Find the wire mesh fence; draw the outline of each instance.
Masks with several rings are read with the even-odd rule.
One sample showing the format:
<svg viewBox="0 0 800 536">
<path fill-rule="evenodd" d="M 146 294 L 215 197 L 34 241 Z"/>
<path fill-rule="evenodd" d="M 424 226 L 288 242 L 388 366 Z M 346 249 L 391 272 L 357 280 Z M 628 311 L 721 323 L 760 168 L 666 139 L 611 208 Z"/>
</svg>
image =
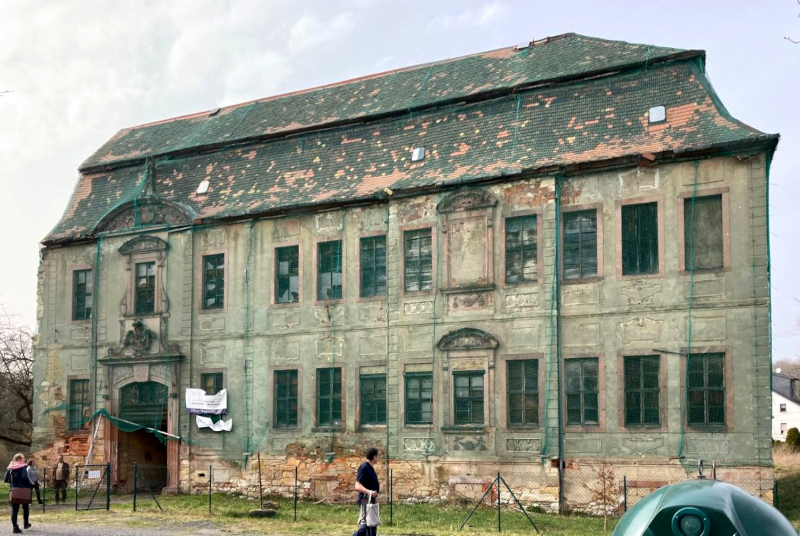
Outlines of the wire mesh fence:
<svg viewBox="0 0 800 536">
<path fill-rule="evenodd" d="M 88 510 L 103 509 L 108 510 L 110 506 L 111 474 L 110 464 L 102 465 L 77 465 L 75 468 L 75 506 L 76 510 Z"/>
</svg>

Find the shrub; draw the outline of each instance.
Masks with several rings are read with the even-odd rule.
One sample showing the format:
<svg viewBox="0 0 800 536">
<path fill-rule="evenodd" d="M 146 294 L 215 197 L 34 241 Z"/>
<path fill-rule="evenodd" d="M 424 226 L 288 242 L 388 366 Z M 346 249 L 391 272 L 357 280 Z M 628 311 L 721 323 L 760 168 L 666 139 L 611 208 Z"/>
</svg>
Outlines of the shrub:
<svg viewBox="0 0 800 536">
<path fill-rule="evenodd" d="M 792 428 L 787 431 L 786 436 L 786 444 L 795 450 L 800 450 L 800 430 L 797 428 Z"/>
</svg>

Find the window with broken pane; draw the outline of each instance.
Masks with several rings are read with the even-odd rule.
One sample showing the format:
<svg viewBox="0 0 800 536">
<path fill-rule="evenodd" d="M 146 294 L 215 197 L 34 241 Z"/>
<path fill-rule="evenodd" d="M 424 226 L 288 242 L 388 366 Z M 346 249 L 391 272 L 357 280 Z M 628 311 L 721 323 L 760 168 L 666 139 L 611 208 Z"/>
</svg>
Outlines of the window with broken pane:
<svg viewBox="0 0 800 536">
<path fill-rule="evenodd" d="M 404 231 L 404 288 L 406 292 L 411 292 L 431 290 L 433 281 L 432 272 L 432 233 L 430 228 Z"/>
<path fill-rule="evenodd" d="M 297 425 L 298 421 L 298 370 L 281 370 L 274 373 L 274 383 L 275 427 L 292 427 Z"/>
<path fill-rule="evenodd" d="M 338 367 L 334 368 L 323 368 L 317 369 L 317 422 L 319 426 L 337 426 L 341 425 L 342 412 L 342 369 Z"/>
<path fill-rule="evenodd" d="M 660 372 L 660 356 L 632 356 L 624 358 L 625 420 L 625 426 L 656 426 L 660 424 L 659 400 L 660 394 L 659 376 Z"/>
<path fill-rule="evenodd" d="M 78 379 L 69 381 L 69 386 L 70 390 L 69 395 L 69 430 L 75 430 L 80 429 L 90 417 L 90 410 L 91 404 L 89 384 L 89 379 Z"/>
<path fill-rule="evenodd" d="M 214 395 L 220 392 L 223 388 L 223 372 L 217 372 L 213 373 L 201 373 L 201 387 L 207 395 Z"/>
<path fill-rule="evenodd" d="M 135 311 L 137 315 L 152 314 L 155 310 L 155 261 L 135 264 Z"/>
<path fill-rule="evenodd" d="M 300 288 L 299 285 L 299 245 L 275 248 L 275 289 L 276 303 L 295 303 L 299 301 Z"/>
<path fill-rule="evenodd" d="M 684 257 L 686 270 L 710 270 L 721 269 L 724 265 L 722 205 L 722 196 L 718 195 L 684 198 Z"/>
<path fill-rule="evenodd" d="M 507 380 L 506 384 L 507 396 L 507 426 L 538 426 L 539 420 L 538 359 L 529 360 L 512 360 L 507 362 Z"/>
<path fill-rule="evenodd" d="M 688 424 L 693 425 L 725 425 L 725 389 L 724 366 L 724 353 L 709 353 L 707 354 L 691 354 L 687 356 L 688 378 Z"/>
<path fill-rule="evenodd" d="M 484 423 L 484 375 L 483 371 L 472 371 L 468 372 L 453 372 L 454 396 L 454 424 L 459 425 L 479 425 Z"/>
<path fill-rule="evenodd" d="M 565 361 L 567 425 L 597 425 L 599 421 L 598 399 L 599 389 L 599 364 L 597 358 L 572 358 Z"/>
<path fill-rule="evenodd" d="M 224 255 L 221 254 L 203 256 L 203 263 L 204 270 L 203 279 L 203 309 L 219 309 L 224 307 Z"/>
<path fill-rule="evenodd" d="M 330 300 L 337 300 L 342 298 L 342 243 L 339 239 L 335 241 L 325 242 L 318 244 L 318 271 L 317 298 L 319 301 Z"/>
<path fill-rule="evenodd" d="M 360 401 L 360 424 L 381 425 L 386 424 L 386 406 L 387 402 L 386 381 L 386 374 L 370 374 L 360 376 L 360 387 L 359 391 Z"/>
<path fill-rule="evenodd" d="M 592 209 L 565 213 L 563 217 L 564 232 L 563 257 L 563 273 L 565 279 L 572 280 L 595 277 L 598 273 L 597 254 L 597 210 Z"/>
<path fill-rule="evenodd" d="M 404 376 L 405 382 L 405 420 L 406 424 L 431 424 L 433 421 L 433 377 L 432 373 L 409 373 Z"/>
<path fill-rule="evenodd" d="M 86 320 L 91 319 L 93 303 L 92 280 L 92 270 L 75 270 L 73 273 L 73 320 Z"/>
<path fill-rule="evenodd" d="M 362 237 L 360 243 L 360 297 L 366 297 L 385 296 L 387 292 L 386 257 L 386 236 Z"/>
<path fill-rule="evenodd" d="M 622 275 L 637 275 L 656 274 L 659 270 L 658 235 L 658 206 L 656 202 L 649 203 L 625 205 L 621 207 Z"/>
<path fill-rule="evenodd" d="M 538 281 L 537 220 L 536 214 L 516 217 L 506 218 L 505 223 L 505 283 L 510 284 L 529 282 L 534 282 Z"/>
</svg>

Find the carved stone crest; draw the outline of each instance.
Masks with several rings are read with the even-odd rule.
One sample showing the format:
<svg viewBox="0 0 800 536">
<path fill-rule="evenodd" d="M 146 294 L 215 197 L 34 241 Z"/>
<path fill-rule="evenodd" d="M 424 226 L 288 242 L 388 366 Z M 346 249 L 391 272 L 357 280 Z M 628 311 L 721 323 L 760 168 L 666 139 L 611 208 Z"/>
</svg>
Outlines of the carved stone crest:
<svg viewBox="0 0 800 536">
<path fill-rule="evenodd" d="M 437 206 L 437 211 L 440 213 L 454 212 L 462 210 L 470 210 L 489 207 L 494 207 L 498 201 L 491 193 L 485 190 L 476 188 L 467 188 L 456 191 L 444 198 Z"/>
<path fill-rule="evenodd" d="M 98 225 L 95 231 L 112 231 L 137 227 L 167 224 L 172 225 L 186 225 L 192 222 L 194 215 L 190 208 L 160 199 L 147 197 L 124 204 L 106 215 Z"/>
<path fill-rule="evenodd" d="M 157 334 L 144 325 L 141 321 L 137 320 L 132 323 L 133 329 L 128 331 L 124 339 L 121 347 L 113 347 L 108 349 L 108 356 L 120 356 L 124 353 L 126 349 L 130 349 L 133 357 L 141 357 L 149 355 L 152 342 L 157 339 Z"/>
<path fill-rule="evenodd" d="M 467 349 L 493 349 L 498 347 L 499 343 L 491 334 L 475 328 L 463 328 L 444 335 L 440 340 L 437 346 L 440 350 L 445 351 Z"/>
<path fill-rule="evenodd" d="M 472 437 L 464 437 L 458 436 L 453 439 L 453 450 L 478 451 L 483 451 L 487 450 L 486 443 L 486 438 L 482 436 Z"/>
</svg>

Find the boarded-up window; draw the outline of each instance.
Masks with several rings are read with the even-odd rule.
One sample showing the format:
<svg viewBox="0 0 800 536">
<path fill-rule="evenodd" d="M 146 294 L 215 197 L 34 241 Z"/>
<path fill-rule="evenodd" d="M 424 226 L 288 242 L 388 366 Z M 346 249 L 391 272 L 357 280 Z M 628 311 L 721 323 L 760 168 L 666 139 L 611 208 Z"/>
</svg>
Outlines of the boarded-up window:
<svg viewBox="0 0 800 536">
<path fill-rule="evenodd" d="M 298 370 L 282 370 L 274 372 L 275 412 L 275 427 L 292 427 L 297 425 L 298 405 Z"/>
<path fill-rule="evenodd" d="M 135 310 L 137 315 L 150 314 L 154 313 L 155 307 L 155 262 L 147 262 L 145 263 L 137 263 L 135 266 L 136 273 L 135 282 Z"/>
<path fill-rule="evenodd" d="M 326 300 L 337 300 L 342 298 L 342 242 L 338 240 L 318 244 L 318 280 L 317 299 L 321 301 Z"/>
<path fill-rule="evenodd" d="M 317 370 L 317 415 L 318 425 L 323 426 L 337 426 L 341 424 L 342 412 L 342 368 L 321 368 Z"/>
<path fill-rule="evenodd" d="M 483 371 L 472 371 L 468 372 L 453 372 L 454 394 L 454 424 L 459 425 L 484 424 L 484 380 Z"/>
<path fill-rule="evenodd" d="M 404 231 L 404 251 L 405 255 L 404 272 L 404 288 L 406 292 L 432 290 L 432 245 L 431 228 Z"/>
<path fill-rule="evenodd" d="M 625 395 L 625 426 L 656 426 L 660 423 L 659 408 L 659 380 L 660 356 L 631 356 L 624 359 Z"/>
<path fill-rule="evenodd" d="M 219 309 L 224 307 L 224 255 L 222 254 L 203 256 L 204 275 L 203 273 L 203 309 Z"/>
<path fill-rule="evenodd" d="M 386 374 L 372 374 L 360 376 L 360 424 L 386 424 Z"/>
<path fill-rule="evenodd" d="M 564 214 L 564 243 L 563 252 L 564 256 L 563 267 L 565 279 L 577 279 L 593 277 L 597 276 L 597 210 L 586 210 L 582 211 L 568 212 Z"/>
<path fill-rule="evenodd" d="M 360 276 L 361 282 L 360 289 L 361 297 L 385 296 L 387 292 L 386 263 L 386 236 L 361 237 L 360 246 Z"/>
<path fill-rule="evenodd" d="M 299 246 L 287 246 L 276 248 L 275 261 L 275 289 L 276 303 L 295 303 L 299 301 Z"/>
<path fill-rule="evenodd" d="M 533 359 L 529 360 L 521 360 L 507 361 L 507 418 L 508 426 L 537 426 L 539 421 L 538 380 L 538 360 Z"/>
<path fill-rule="evenodd" d="M 693 354 L 687 356 L 688 376 L 688 423 L 694 425 L 725 425 L 725 391 L 724 368 L 724 354 L 718 353 L 711 354 Z"/>
<path fill-rule="evenodd" d="M 565 364 L 566 380 L 566 393 L 567 425 L 598 425 L 599 412 L 598 410 L 599 372 L 598 358 L 584 358 L 576 359 L 567 359 Z"/>
<path fill-rule="evenodd" d="M 528 282 L 536 282 L 538 278 L 537 253 L 537 220 L 536 215 L 530 215 L 509 218 L 505 219 L 505 283 L 510 284 Z"/>
<path fill-rule="evenodd" d="M 84 320 L 91 319 L 93 302 L 92 289 L 92 270 L 77 270 L 73 272 L 73 320 Z"/>
<path fill-rule="evenodd" d="M 722 268 L 724 264 L 723 248 L 722 195 L 717 195 L 684 199 L 684 234 L 686 270 L 712 270 Z"/>
<path fill-rule="evenodd" d="M 658 273 L 659 269 L 658 238 L 658 207 L 656 202 L 650 203 L 626 205 L 621 207 L 622 271 L 623 275 L 641 275 Z"/>
<path fill-rule="evenodd" d="M 431 424 L 433 420 L 433 413 L 432 409 L 433 397 L 433 377 L 431 373 L 410 373 L 405 375 L 405 420 L 406 424 Z"/>
</svg>

